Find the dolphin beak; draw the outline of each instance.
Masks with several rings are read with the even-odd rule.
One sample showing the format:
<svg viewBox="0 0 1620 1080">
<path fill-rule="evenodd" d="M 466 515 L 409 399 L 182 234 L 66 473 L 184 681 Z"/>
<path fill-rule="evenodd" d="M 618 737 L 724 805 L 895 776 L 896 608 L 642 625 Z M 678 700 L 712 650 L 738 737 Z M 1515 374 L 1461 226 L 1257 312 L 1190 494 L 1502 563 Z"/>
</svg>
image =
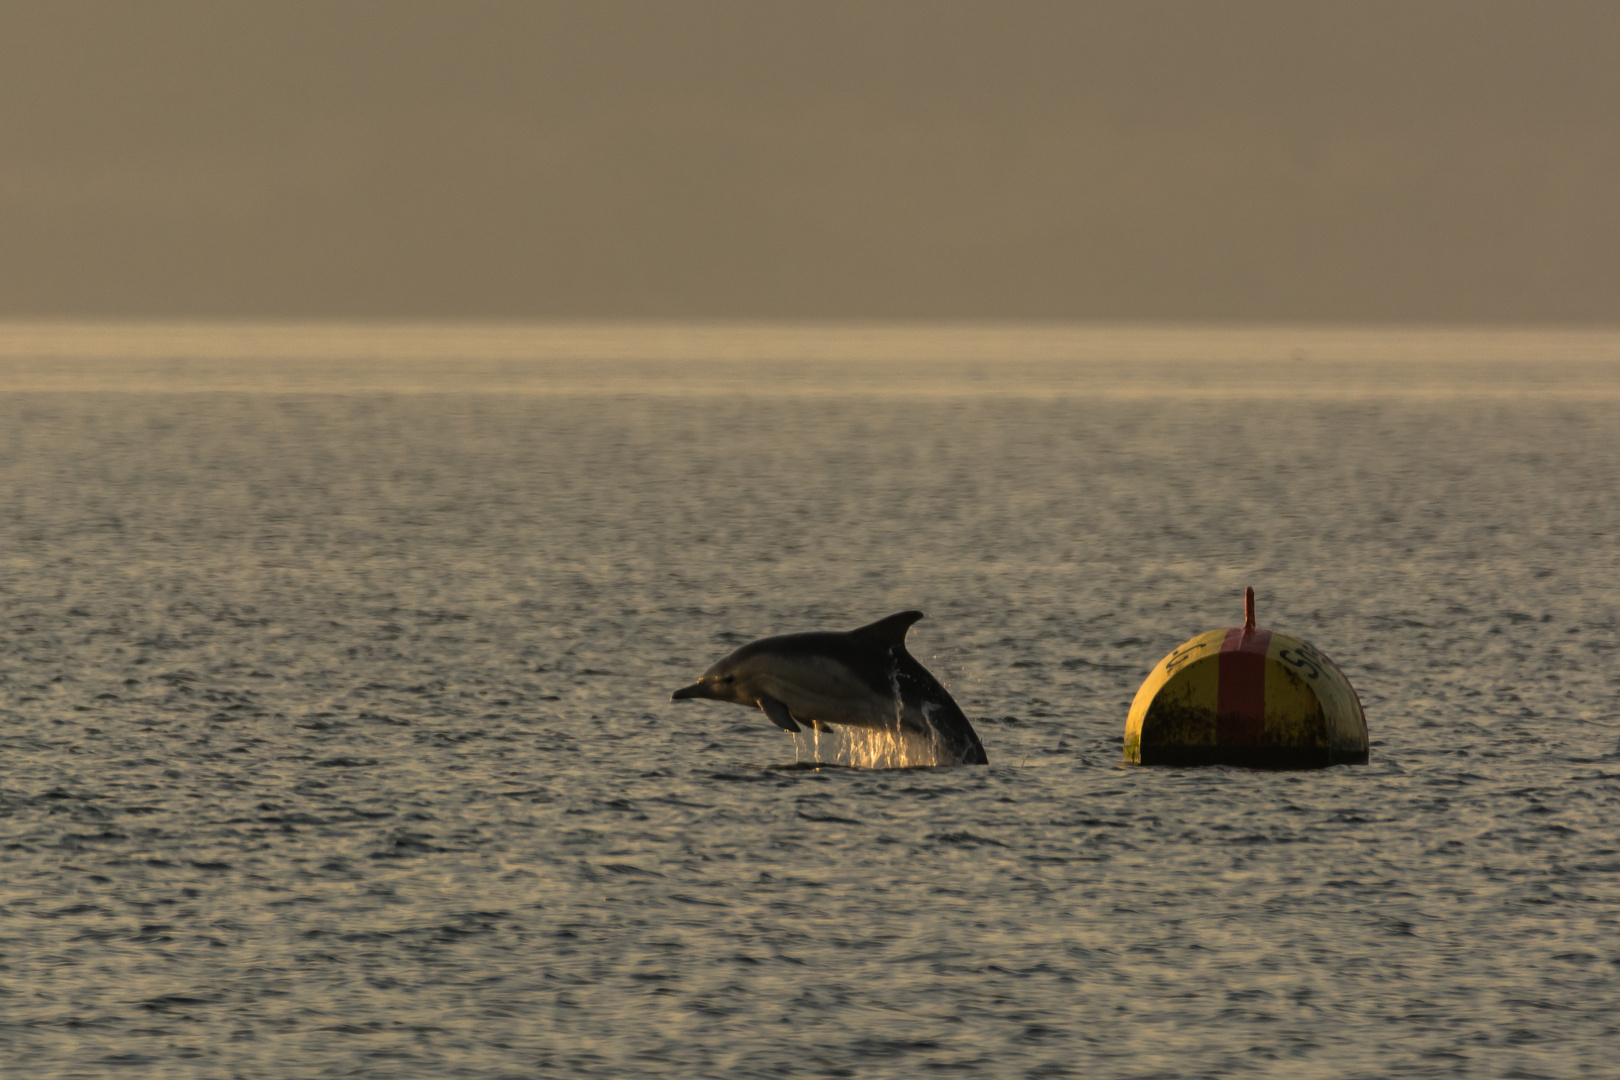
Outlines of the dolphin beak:
<svg viewBox="0 0 1620 1080">
<path fill-rule="evenodd" d="M 679 700 L 705 698 L 710 697 L 702 683 L 696 683 L 679 689 L 673 692 L 671 700 Z"/>
</svg>

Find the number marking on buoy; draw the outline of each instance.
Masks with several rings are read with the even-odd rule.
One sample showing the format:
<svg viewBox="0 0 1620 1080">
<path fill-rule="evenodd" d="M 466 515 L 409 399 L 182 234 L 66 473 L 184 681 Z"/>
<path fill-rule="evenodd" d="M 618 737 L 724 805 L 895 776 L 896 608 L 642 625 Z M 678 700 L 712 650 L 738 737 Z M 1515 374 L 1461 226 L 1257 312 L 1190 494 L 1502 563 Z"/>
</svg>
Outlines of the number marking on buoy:
<svg viewBox="0 0 1620 1080">
<path fill-rule="evenodd" d="M 1321 670 L 1313 658 L 1306 654 L 1311 648 L 1307 645 L 1303 645 L 1298 651 L 1301 655 L 1294 655 L 1294 650 L 1284 649 L 1279 651 L 1278 658 L 1298 669 L 1307 677 L 1313 680 L 1317 679 Z"/>
<path fill-rule="evenodd" d="M 1207 647 L 1208 641 L 1198 640 L 1181 646 L 1167 657 L 1164 662 L 1164 669 L 1167 676 L 1183 664 L 1194 658 L 1195 654 Z"/>
</svg>

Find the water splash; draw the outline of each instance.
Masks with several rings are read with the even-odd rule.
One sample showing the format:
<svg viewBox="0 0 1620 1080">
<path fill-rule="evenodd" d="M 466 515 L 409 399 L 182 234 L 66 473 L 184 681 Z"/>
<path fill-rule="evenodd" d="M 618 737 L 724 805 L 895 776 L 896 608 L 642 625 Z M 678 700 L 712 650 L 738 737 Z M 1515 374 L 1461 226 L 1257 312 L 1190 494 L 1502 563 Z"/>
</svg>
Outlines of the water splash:
<svg viewBox="0 0 1620 1080">
<path fill-rule="evenodd" d="M 829 733 L 812 732 L 812 737 L 803 742 L 794 734 L 796 764 L 828 764 L 860 769 L 892 769 L 937 766 L 945 763 L 933 740 L 912 734 L 887 725 L 879 728 L 836 727 Z"/>
<path fill-rule="evenodd" d="M 792 734 L 796 764 L 806 764 L 805 753 L 810 755 L 808 763 L 823 763 L 862 769 L 893 769 L 937 766 L 954 762 L 945 751 L 945 744 L 931 714 L 938 707 L 930 702 L 922 706 L 922 717 L 929 731 L 926 735 L 908 731 L 904 724 L 904 704 L 898 660 L 890 667 L 890 681 L 894 703 L 893 722 L 880 727 L 864 728 L 839 725 L 827 733 L 827 747 L 823 748 L 823 732 L 811 725 L 808 746 L 801 742 L 798 733 Z"/>
</svg>

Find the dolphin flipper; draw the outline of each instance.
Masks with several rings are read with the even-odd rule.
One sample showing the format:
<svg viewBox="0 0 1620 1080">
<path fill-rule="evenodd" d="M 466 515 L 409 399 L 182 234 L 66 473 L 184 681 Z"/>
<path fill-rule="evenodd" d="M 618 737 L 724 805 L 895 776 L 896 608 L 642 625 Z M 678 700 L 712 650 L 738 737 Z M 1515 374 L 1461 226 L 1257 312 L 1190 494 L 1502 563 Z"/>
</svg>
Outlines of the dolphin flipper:
<svg viewBox="0 0 1620 1080">
<path fill-rule="evenodd" d="M 815 732 L 830 733 L 835 730 L 831 725 L 819 719 L 809 718 L 794 712 L 790 709 L 789 713 L 793 720 L 800 724 L 812 728 Z"/>
<path fill-rule="evenodd" d="M 798 723 L 794 720 L 785 704 L 775 698 L 763 694 L 758 700 L 759 705 L 773 724 L 790 733 L 798 733 L 801 729 Z"/>
</svg>

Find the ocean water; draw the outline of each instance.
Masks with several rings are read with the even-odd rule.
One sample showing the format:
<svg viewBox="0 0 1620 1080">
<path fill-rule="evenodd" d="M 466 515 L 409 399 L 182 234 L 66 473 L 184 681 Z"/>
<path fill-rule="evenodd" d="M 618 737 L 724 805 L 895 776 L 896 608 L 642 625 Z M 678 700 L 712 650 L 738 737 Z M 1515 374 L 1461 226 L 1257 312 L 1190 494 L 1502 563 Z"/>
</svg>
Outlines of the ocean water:
<svg viewBox="0 0 1620 1080">
<path fill-rule="evenodd" d="M 1195 329 L 118 327 L 0 328 L 0 1071 L 7 1077 L 1225 1077 L 1613 1077 L 1620 1012 L 1620 335 Z M 1369 765 L 1305 772 L 1125 767 L 1119 743 L 1131 694 L 1155 660 L 1195 633 L 1240 621 L 1243 587 L 1256 588 L 1260 623 L 1309 638 L 1359 689 L 1374 743 Z M 836 768 L 837 741 L 787 737 L 756 711 L 668 696 L 737 644 L 768 633 L 848 628 L 915 606 L 910 649 L 953 692 L 987 747 L 989 766 L 896 770 Z"/>
</svg>

